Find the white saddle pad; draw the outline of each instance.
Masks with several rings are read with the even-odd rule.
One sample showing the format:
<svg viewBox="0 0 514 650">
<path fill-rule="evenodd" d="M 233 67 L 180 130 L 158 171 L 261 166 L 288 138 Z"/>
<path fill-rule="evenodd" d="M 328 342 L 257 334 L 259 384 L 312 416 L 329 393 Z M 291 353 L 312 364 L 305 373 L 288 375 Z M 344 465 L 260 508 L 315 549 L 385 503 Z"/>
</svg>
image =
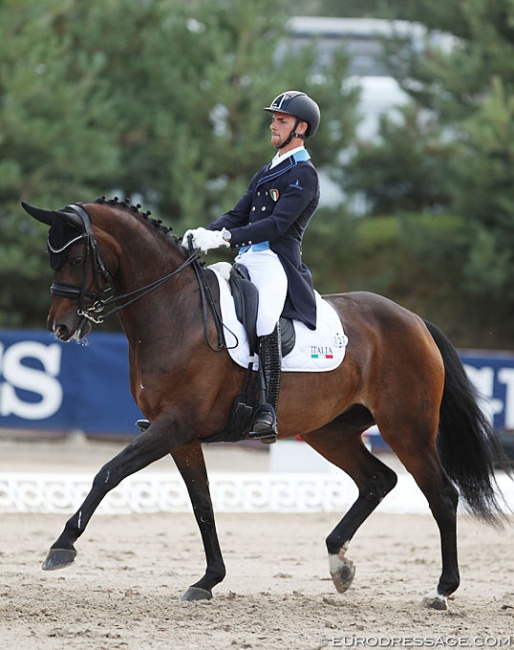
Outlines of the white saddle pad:
<svg viewBox="0 0 514 650">
<path fill-rule="evenodd" d="M 342 363 L 345 353 L 348 340 L 344 332 L 342 324 L 334 308 L 315 291 L 317 308 L 317 330 L 311 330 L 299 321 L 293 320 L 296 337 L 295 345 L 292 351 L 282 359 L 282 370 L 293 372 L 320 372 L 334 370 Z M 221 312 L 224 328 L 225 341 L 231 358 L 239 365 L 246 368 L 252 360 L 254 361 L 254 370 L 258 369 L 258 359 L 250 359 L 250 354 L 247 336 L 243 325 L 237 318 L 228 280 L 231 265 L 225 262 L 220 262 L 209 267 L 216 275 L 219 280 Z"/>
</svg>

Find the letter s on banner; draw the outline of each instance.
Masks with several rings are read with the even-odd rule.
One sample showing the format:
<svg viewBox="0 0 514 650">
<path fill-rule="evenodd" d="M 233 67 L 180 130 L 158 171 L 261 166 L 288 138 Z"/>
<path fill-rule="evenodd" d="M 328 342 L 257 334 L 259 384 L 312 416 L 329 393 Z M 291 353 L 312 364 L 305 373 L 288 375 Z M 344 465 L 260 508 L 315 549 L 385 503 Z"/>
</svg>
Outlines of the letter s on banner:
<svg viewBox="0 0 514 650">
<path fill-rule="evenodd" d="M 59 373 L 61 357 L 61 348 L 59 344 L 46 345 L 33 341 L 24 341 L 11 345 L 5 352 L 0 344 L 0 364 L 5 382 L 0 385 L 0 415 L 5 416 L 14 415 L 21 418 L 32 420 L 37 420 L 47 418 L 55 414 L 61 406 L 63 398 L 63 391 L 60 383 L 56 378 Z M 32 392 L 41 396 L 41 400 L 37 402 L 29 402 L 21 400 L 16 393 L 15 388 Z M 23 358 L 35 358 L 43 365 L 44 371 L 21 364 Z"/>
</svg>

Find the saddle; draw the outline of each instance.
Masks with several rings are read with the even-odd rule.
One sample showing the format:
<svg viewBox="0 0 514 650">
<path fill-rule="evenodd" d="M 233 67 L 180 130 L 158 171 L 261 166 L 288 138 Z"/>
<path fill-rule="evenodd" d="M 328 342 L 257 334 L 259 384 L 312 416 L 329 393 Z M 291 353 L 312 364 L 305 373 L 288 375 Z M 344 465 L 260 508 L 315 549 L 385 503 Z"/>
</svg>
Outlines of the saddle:
<svg viewBox="0 0 514 650">
<path fill-rule="evenodd" d="M 257 350 L 257 339 L 256 326 L 259 298 L 257 287 L 250 280 L 248 270 L 241 264 L 235 263 L 232 267 L 229 278 L 229 283 L 234 301 L 236 315 L 238 319 L 243 325 L 246 331 L 252 356 Z M 282 317 L 280 319 L 280 326 L 282 357 L 287 356 L 294 348 L 296 336 L 292 320 Z"/>
<path fill-rule="evenodd" d="M 235 362 L 247 369 L 241 391 L 234 399 L 227 423 L 222 431 L 202 439 L 202 443 L 221 442 L 238 442 L 244 440 L 251 430 L 258 394 L 257 377 L 258 373 L 254 371 L 255 356 L 258 346 L 256 327 L 259 299 L 257 287 L 251 282 L 246 267 L 237 263 L 232 266 L 225 262 L 220 262 L 215 269 L 228 302 L 233 300 L 234 308 L 233 317 L 238 319 L 238 331 L 245 330 L 249 345 L 244 346 L 243 362 L 232 357 Z M 331 306 L 316 293 L 318 313 L 320 317 L 322 336 L 314 341 L 309 338 L 305 343 L 302 327 L 307 331 L 306 327 L 297 322 L 298 334 L 291 319 L 280 318 L 282 349 L 282 357 L 289 356 L 288 363 L 293 362 L 288 369 L 294 372 L 314 372 L 331 370 L 342 362 L 347 341 L 338 316 Z M 318 366 L 318 350 L 329 350 L 331 354 L 326 357 L 330 364 L 329 368 Z M 137 425 L 142 431 L 151 424 L 146 420 L 140 420 Z M 295 348 L 297 334 L 299 343 Z M 319 355 L 325 360 L 324 354 Z M 315 358 L 314 365 L 311 358 Z M 305 365 L 307 359 L 309 364 Z M 312 332 L 308 330 L 310 336 Z"/>
</svg>

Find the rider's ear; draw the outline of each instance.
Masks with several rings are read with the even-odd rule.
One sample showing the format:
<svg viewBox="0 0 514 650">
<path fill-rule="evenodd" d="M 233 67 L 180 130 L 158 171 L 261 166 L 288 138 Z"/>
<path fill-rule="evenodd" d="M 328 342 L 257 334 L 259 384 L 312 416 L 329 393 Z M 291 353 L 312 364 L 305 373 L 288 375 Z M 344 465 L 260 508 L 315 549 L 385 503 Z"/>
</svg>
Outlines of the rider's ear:
<svg viewBox="0 0 514 650">
<path fill-rule="evenodd" d="M 296 128 L 295 131 L 301 135 L 305 135 L 308 128 L 308 123 L 306 122 L 300 122 Z"/>
</svg>

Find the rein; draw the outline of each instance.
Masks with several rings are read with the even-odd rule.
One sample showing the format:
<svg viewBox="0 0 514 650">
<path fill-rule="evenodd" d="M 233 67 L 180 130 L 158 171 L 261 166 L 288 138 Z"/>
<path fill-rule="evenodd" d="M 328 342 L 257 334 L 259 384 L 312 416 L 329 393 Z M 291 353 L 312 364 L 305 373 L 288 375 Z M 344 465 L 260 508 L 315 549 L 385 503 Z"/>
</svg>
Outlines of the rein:
<svg viewBox="0 0 514 650">
<path fill-rule="evenodd" d="M 101 324 L 109 317 L 137 301 L 164 284 L 190 264 L 193 264 L 197 259 L 197 254 L 194 252 L 172 272 L 144 286 L 124 294 L 109 297 L 105 299 L 96 299 L 92 305 L 87 310 L 79 309 L 77 313 L 96 324 Z M 96 315 L 104 311 L 105 308 L 113 305 L 117 305 L 106 313 L 97 317 Z M 124 304 L 115 304 L 128 299 Z"/>
<path fill-rule="evenodd" d="M 84 224 L 85 233 L 69 242 L 57 252 L 61 252 L 70 245 L 81 239 L 86 239 L 86 258 L 84 262 L 84 272 L 81 286 L 53 282 L 51 286 L 52 295 L 71 299 L 75 299 L 79 301 L 78 315 L 96 324 L 101 324 L 109 317 L 129 306 L 161 286 L 190 265 L 193 267 L 200 290 L 205 340 L 209 348 L 214 351 L 220 351 L 226 346 L 223 331 L 224 326 L 200 263 L 198 254 L 193 248 L 191 235 L 188 239 L 188 257 L 176 268 L 171 272 L 144 286 L 120 295 L 112 295 L 106 298 L 100 296 L 113 291 L 112 279 L 105 267 L 99 253 L 89 214 L 81 205 L 69 205 L 69 209 L 79 215 Z M 93 282 L 98 286 L 98 275 L 103 275 L 107 283 L 106 288 L 101 291 L 94 292 L 85 288 L 86 275 L 88 263 L 90 256 L 93 262 L 94 276 Z M 217 334 L 217 347 L 213 346 L 209 341 L 208 330 L 208 313 L 209 309 L 213 318 Z M 92 303 L 88 308 L 84 307 L 84 298 L 88 298 Z M 113 307 L 104 314 L 104 309 Z"/>
<path fill-rule="evenodd" d="M 200 290 L 202 306 L 204 332 L 204 336 L 207 344 L 210 349 L 216 352 L 221 351 L 226 345 L 223 332 L 224 324 L 217 310 L 215 302 L 208 283 L 198 261 L 197 254 L 193 262 L 193 266 Z M 216 327 L 217 337 L 217 347 L 213 347 L 210 342 L 208 336 L 208 319 L 207 306 L 210 310 Z M 193 251 L 192 242 L 192 235 L 188 235 L 188 246 L 190 251 Z"/>
</svg>

